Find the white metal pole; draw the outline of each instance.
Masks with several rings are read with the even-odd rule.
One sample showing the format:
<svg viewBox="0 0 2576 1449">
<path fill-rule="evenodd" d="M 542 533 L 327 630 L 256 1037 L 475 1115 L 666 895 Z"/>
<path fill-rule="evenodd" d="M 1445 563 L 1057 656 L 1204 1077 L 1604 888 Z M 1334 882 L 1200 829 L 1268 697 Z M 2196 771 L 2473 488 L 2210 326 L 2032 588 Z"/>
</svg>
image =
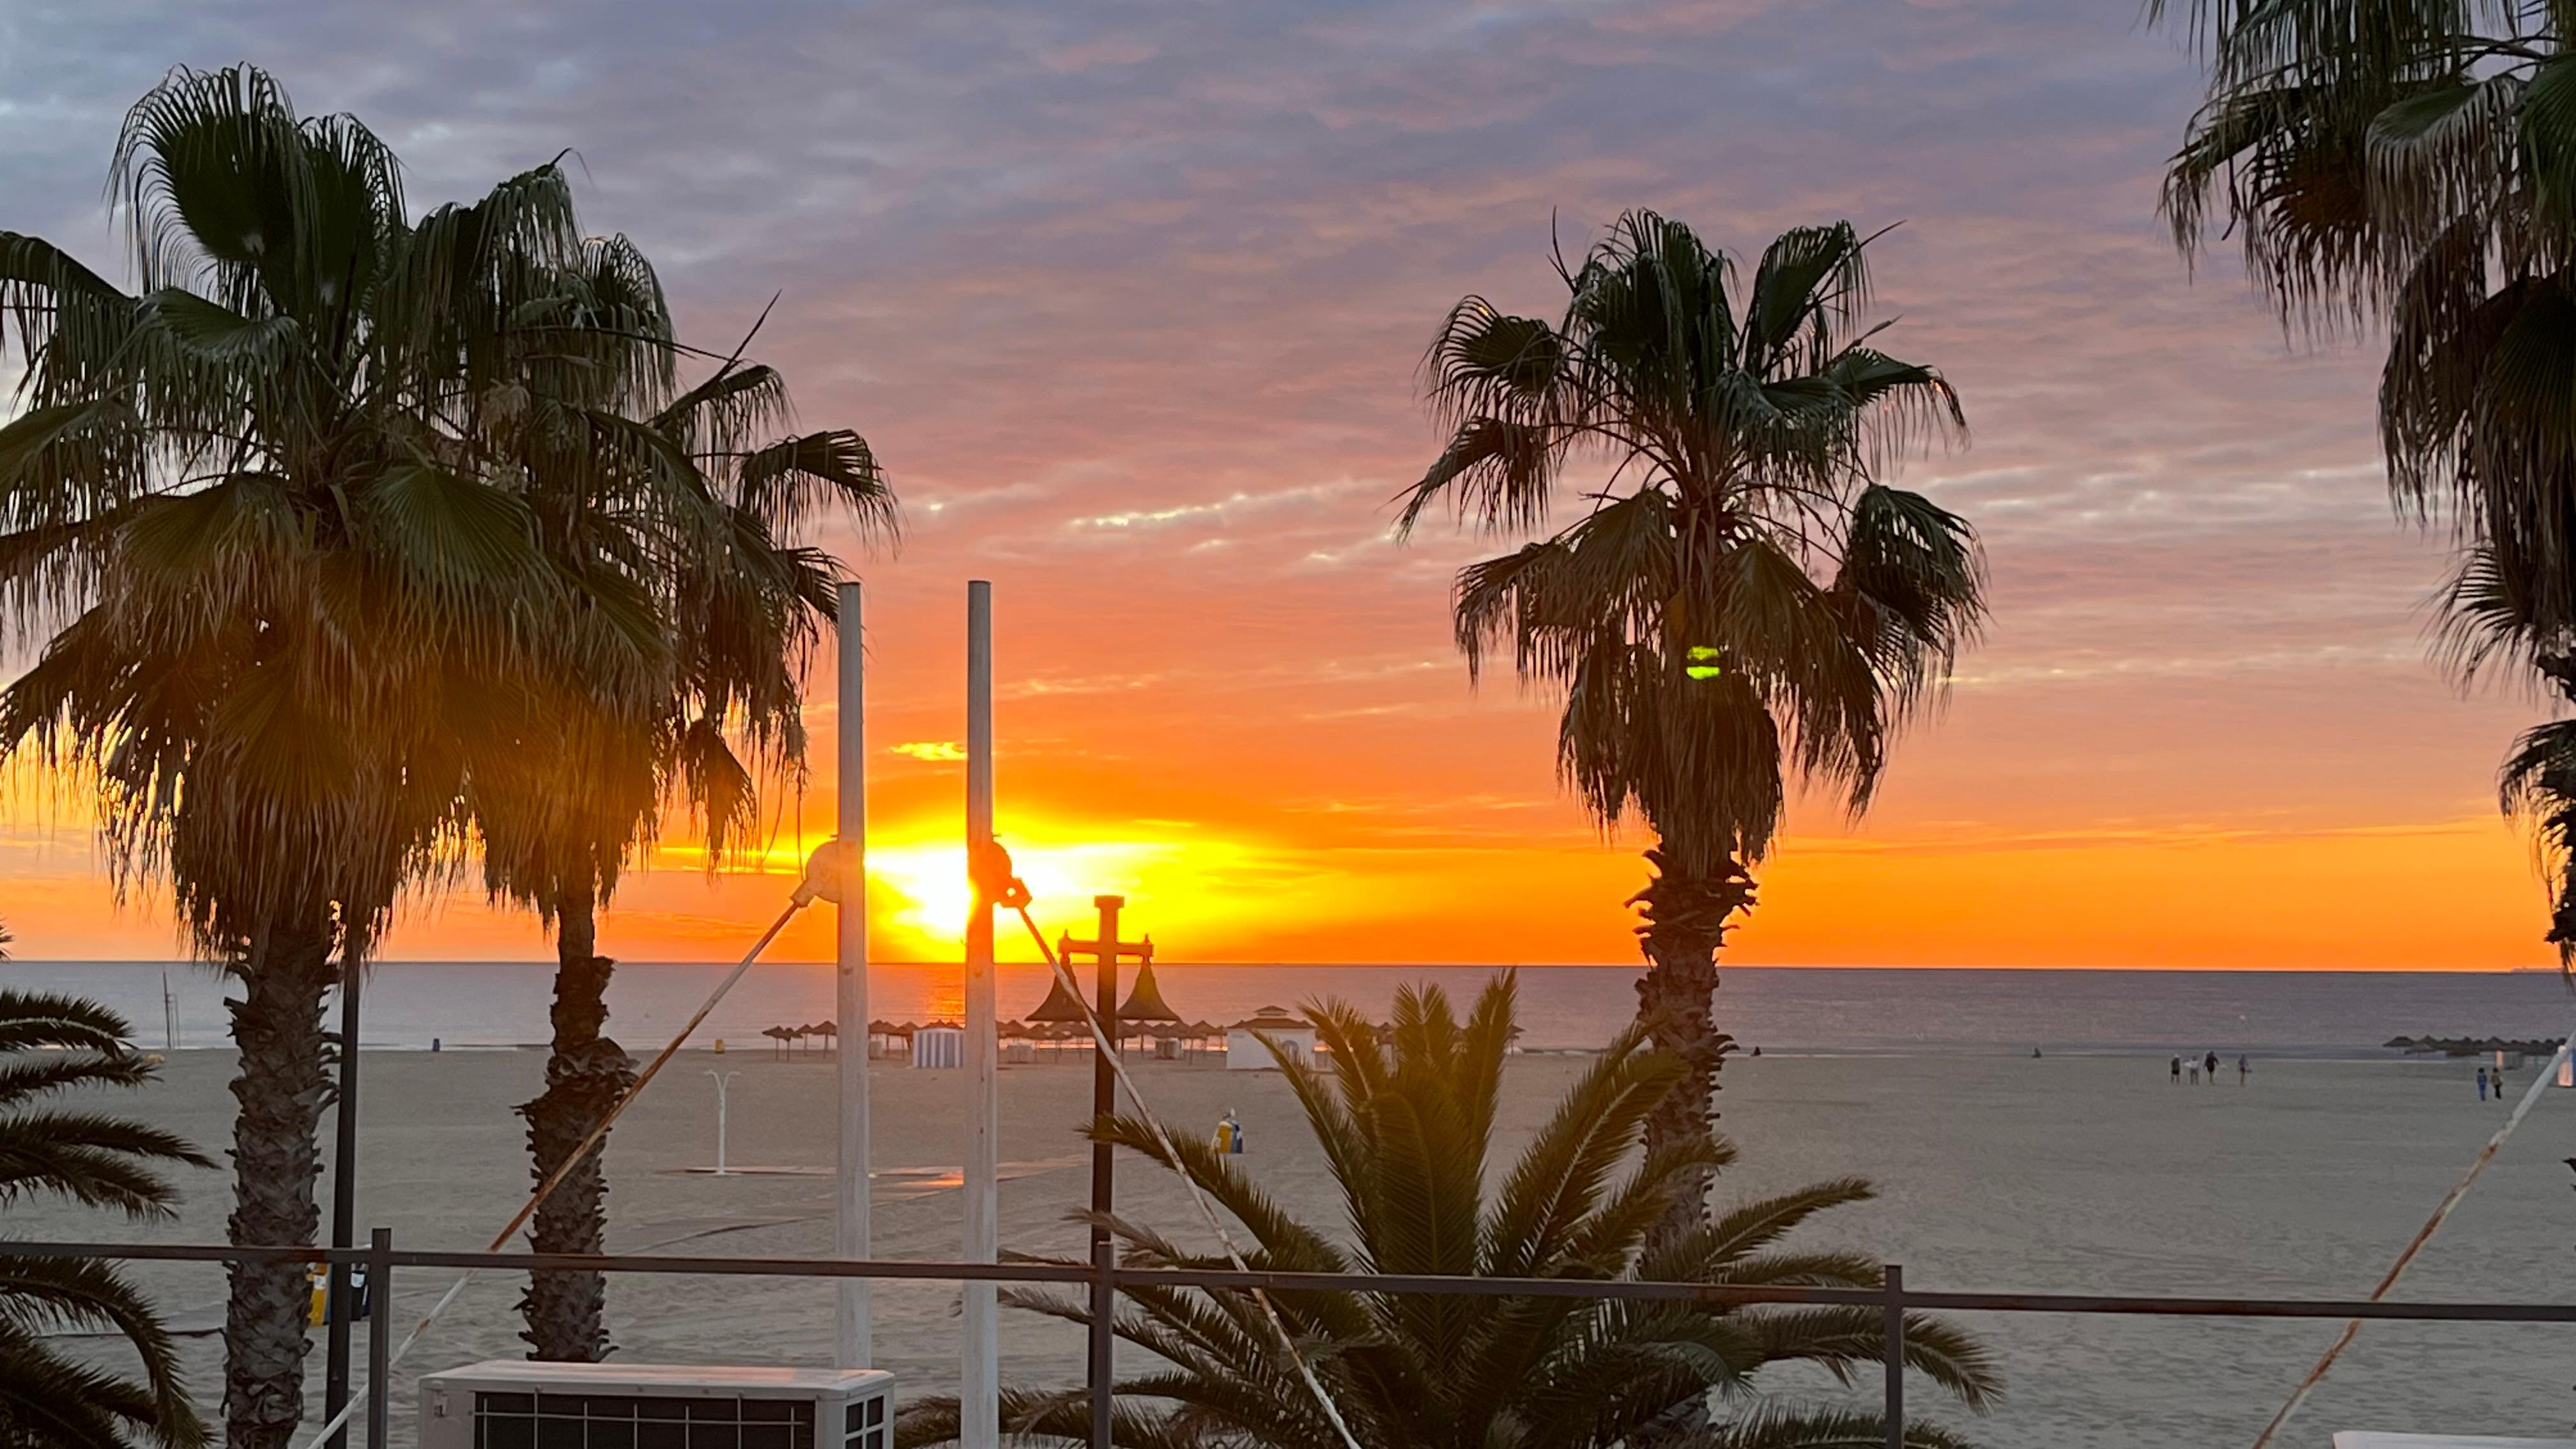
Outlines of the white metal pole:
<svg viewBox="0 0 2576 1449">
<path fill-rule="evenodd" d="M 865 1260 L 871 1253 L 870 1194 L 872 1153 L 869 1092 L 869 997 L 865 853 L 866 819 L 865 669 L 861 585 L 849 580 L 838 588 L 837 838 L 841 841 L 836 981 L 838 1120 L 835 1253 L 845 1260 Z M 835 1314 L 836 1361 L 843 1368 L 873 1367 L 870 1283 L 861 1277 L 837 1279 Z M 847 1045 L 855 1038 L 861 1045 L 855 1053 Z"/>
<path fill-rule="evenodd" d="M 964 1258 L 973 1263 L 997 1261 L 998 1235 L 996 1193 L 998 1121 L 994 925 L 991 902 L 978 889 L 965 930 L 965 1061 L 969 1083 L 968 1138 L 963 1166 Z M 970 867 L 990 848 L 993 838 L 994 796 L 992 704 L 991 589 L 988 581 L 969 582 L 968 615 L 966 833 Z M 996 1285 L 988 1280 L 963 1284 L 960 1443 L 963 1449 L 999 1449 Z"/>
</svg>

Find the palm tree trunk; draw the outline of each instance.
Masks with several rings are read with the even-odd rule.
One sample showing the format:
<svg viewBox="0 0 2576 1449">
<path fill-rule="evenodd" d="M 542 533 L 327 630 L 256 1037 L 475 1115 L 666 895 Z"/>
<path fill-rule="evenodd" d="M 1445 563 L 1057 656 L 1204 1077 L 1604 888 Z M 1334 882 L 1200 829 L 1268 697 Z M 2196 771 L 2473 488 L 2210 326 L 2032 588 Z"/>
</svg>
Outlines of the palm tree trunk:
<svg viewBox="0 0 2576 1449">
<path fill-rule="evenodd" d="M 520 1107 L 527 1120 L 533 1175 L 539 1185 L 551 1178 L 633 1082 L 633 1065 L 620 1046 L 600 1032 L 608 1015 L 604 995 L 615 963 L 596 954 L 595 883 L 586 878 L 561 890 L 557 904 L 558 971 L 552 1017 L 553 1034 L 544 1093 Z M 604 1326 L 604 1278 L 595 1272 L 535 1271 L 520 1304 L 532 1359 L 597 1363 L 613 1349 Z M 540 1253 L 596 1254 L 605 1249 L 603 1145 L 591 1153 L 536 1212 L 530 1234 L 532 1251 Z"/>
<path fill-rule="evenodd" d="M 233 1146 L 236 1204 L 227 1227 L 233 1245 L 304 1245 L 314 1243 L 320 1218 L 315 1189 L 319 1172 L 318 1121 L 330 1087 L 324 1069 L 323 998 L 334 978 L 329 909 L 317 906 L 253 945 L 239 972 L 245 997 L 230 1007 L 238 1064 L 231 1090 L 238 1104 Z M 225 1432 L 228 1449 L 282 1449 L 302 1419 L 309 1294 L 304 1268 L 292 1262 L 231 1264 L 226 1321 Z"/>
<path fill-rule="evenodd" d="M 1713 870 L 1691 870 L 1660 847 L 1645 854 L 1656 875 L 1633 900 L 1645 921 L 1637 929 L 1650 967 L 1637 984 L 1640 1024 L 1659 1048 L 1679 1057 L 1688 1071 L 1685 1080 L 1647 1119 L 1644 1144 L 1650 1153 L 1714 1139 L 1716 1078 L 1734 1039 L 1716 1027 L 1713 1009 L 1718 977 L 1716 958 L 1735 915 L 1752 907 L 1755 883 L 1739 861 L 1724 856 Z M 1696 1227 L 1703 1220 L 1709 1175 L 1703 1170 L 1676 1197 L 1656 1231 L 1656 1241 L 1667 1241 Z"/>
</svg>

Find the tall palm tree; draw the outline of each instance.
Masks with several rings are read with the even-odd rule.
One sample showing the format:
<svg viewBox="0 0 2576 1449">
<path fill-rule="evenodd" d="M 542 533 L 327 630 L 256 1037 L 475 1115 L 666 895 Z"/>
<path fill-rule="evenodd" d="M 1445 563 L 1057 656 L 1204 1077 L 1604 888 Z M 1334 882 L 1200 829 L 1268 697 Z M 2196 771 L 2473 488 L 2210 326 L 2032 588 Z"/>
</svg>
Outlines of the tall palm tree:
<svg viewBox="0 0 2576 1449">
<path fill-rule="evenodd" d="M 846 429 L 770 438 L 790 410 L 780 376 L 734 356 L 676 397 L 629 386 L 624 395 L 581 399 L 567 386 L 537 390 L 554 404 L 526 410 L 513 430 L 544 552 L 558 571 L 610 584 L 584 590 L 595 602 L 575 627 L 616 631 L 650 612 L 665 640 L 667 663 L 650 693 L 578 688 L 532 701 L 479 770 L 475 809 L 491 893 L 531 906 L 556 930 L 558 965 L 545 1091 L 524 1106 L 535 1180 L 549 1182 L 633 1082 L 627 1053 L 603 1032 L 613 960 L 597 953 L 596 913 L 609 903 L 632 856 L 653 841 L 664 800 L 677 795 L 701 832 L 712 870 L 757 826 L 759 782 L 802 768 L 801 679 L 823 623 L 833 617 L 838 562 L 794 538 L 821 506 L 842 505 L 867 538 L 892 534 L 894 500 L 863 437 Z M 679 354 L 658 284 L 642 257 L 621 241 L 593 246 L 567 277 L 566 301 L 584 326 L 646 337 Z M 608 1352 L 602 1274 L 537 1272 L 521 1304 L 535 1358 L 594 1362 Z M 530 1246 L 543 1254 L 605 1251 L 604 1164 L 594 1149 L 537 1211 Z"/>
<path fill-rule="evenodd" d="M 10 1255 L 0 1243 L 0 1444 L 12 1449 L 127 1449 L 137 1443 L 191 1449 L 208 1437 L 187 1396 L 173 1343 L 148 1298 L 108 1264 L 96 1259 Z M 48 1098 L 89 1089 L 142 1087 L 158 1076 L 158 1063 L 129 1049 L 130 1025 L 108 1010 L 78 998 L 0 989 L 0 1207 L 46 1196 L 145 1218 L 171 1217 L 179 1194 L 155 1168 L 170 1164 L 215 1165 L 175 1134 L 107 1113 L 45 1105 Z M 66 1357 L 46 1338 L 65 1332 L 114 1332 L 133 1350 L 141 1371 L 140 1380 Z"/>
<path fill-rule="evenodd" d="M 128 113 L 111 178 L 142 286 L 130 294 L 43 239 L 0 231 L 0 338 L 13 333 L 26 365 L 21 416 L 0 431 L 0 605 L 21 637 L 54 631 L 37 664 L 0 694 L 0 746 L 91 779 L 120 881 L 165 880 L 197 952 L 238 979 L 234 1243 L 309 1244 L 317 1227 L 315 1126 L 327 1093 L 320 1005 L 332 981 L 363 963 L 404 884 L 452 860 L 464 833 L 468 746 L 483 714 L 547 681 L 621 676 L 584 649 L 632 652 L 632 640 L 560 628 L 583 584 L 548 567 L 511 462 L 493 450 L 491 424 L 529 374 L 506 342 L 580 245 L 564 175 L 551 165 L 514 177 L 481 200 L 408 219 L 393 153 L 350 116 L 303 118 L 260 71 L 174 72 Z M 230 1268 L 224 1417 L 234 1449 L 279 1446 L 301 1418 L 306 1290 L 294 1264 L 249 1262 Z M 654 353 L 558 326 L 564 349 L 591 370 L 651 370 Z"/>
<path fill-rule="evenodd" d="M 1332 1064 L 1319 1070 L 1276 1050 L 1348 1208 L 1346 1228 L 1332 1231 L 1294 1220 L 1229 1157 L 1187 1138 L 1175 1163 L 1144 1120 L 1104 1119 L 1097 1134 L 1181 1173 L 1241 1222 L 1258 1246 L 1245 1257 L 1255 1270 L 1857 1287 L 1880 1285 L 1880 1266 L 1862 1254 L 1781 1247 L 1810 1216 L 1869 1197 L 1868 1184 L 1847 1178 L 1740 1205 L 1660 1247 L 1647 1239 L 1673 1199 L 1692 1190 L 1692 1169 L 1728 1160 L 1724 1142 L 1692 1139 L 1638 1160 L 1633 1149 L 1643 1120 L 1690 1077 L 1686 1065 L 1629 1031 L 1593 1062 L 1507 1173 L 1491 1172 L 1490 1145 L 1517 990 L 1508 974 L 1488 985 L 1463 1023 L 1437 986 L 1398 993 L 1391 1044 L 1349 1006 L 1331 1003 L 1310 1013 Z M 1278 1292 L 1271 1301 L 1363 1449 L 1597 1449 L 1636 1443 L 1678 1412 L 1716 1399 L 1734 1411 L 1701 1442 L 1715 1449 L 1884 1445 L 1884 1420 L 1848 1409 L 1781 1402 L 1763 1395 L 1763 1370 L 1786 1363 L 1818 1366 L 1841 1379 L 1880 1359 L 1882 1317 L 1869 1307 L 1733 1307 L 1672 1301 L 1484 1298 L 1399 1293 Z M 1124 1286 L 1116 1333 L 1164 1362 L 1117 1386 L 1116 1442 L 1142 1449 L 1248 1446 L 1305 1449 L 1337 1438 L 1256 1301 L 1242 1292 Z M 1908 1321 L 1907 1365 L 1979 1409 L 2000 1391 L 1982 1348 L 1951 1324 L 1919 1316 Z M 1085 1390 L 1006 1394 L 1005 1427 L 1034 1438 L 1079 1442 L 1089 1431 Z M 1113 1221 L 1131 1267 L 1227 1267 L 1124 1221 Z M 916 1405 L 897 1425 L 905 1449 L 955 1439 L 954 1399 Z M 1087 1303 L 1040 1290 L 1014 1293 L 1018 1306 L 1088 1324 Z M 1962 1442 L 1937 1426 L 1909 1424 L 1905 1442 L 1930 1449 Z"/>
<path fill-rule="evenodd" d="M 2188 21 L 2210 52 L 2211 89 L 2167 175 L 2164 206 L 2187 255 L 2217 222 L 2241 237 L 2252 279 L 2291 323 L 2319 331 L 2384 325 L 2390 339 L 2377 400 L 2390 490 L 2419 520 L 2447 514 L 2465 559 L 2446 597 L 2445 653 L 2465 670 L 2511 660 L 2565 696 L 2576 697 L 2576 404 L 2576 94 L 2576 57 L 2566 50 L 2571 7 L 2506 0 L 2305 0 L 2287 5 L 2195 0 Z M 2503 768 L 2506 809 L 2530 819 L 2558 879 L 2550 940 L 2576 964 L 2576 899 L 2565 874 L 2568 785 L 2563 725 L 2530 733 Z"/>
<path fill-rule="evenodd" d="M 1896 728 L 1927 699 L 1983 615 L 1982 567 L 1970 525 L 1921 496 L 1874 482 L 1878 462 L 1926 436 L 1965 429 L 1954 393 L 1938 372 L 1870 347 L 1865 239 L 1846 223 L 1788 231 L 1767 248 L 1747 287 L 1730 260 L 1680 224 L 1641 210 L 1624 216 L 1576 269 L 1558 268 L 1569 297 L 1559 321 L 1513 315 L 1474 295 L 1453 307 L 1425 360 L 1431 405 L 1453 437 L 1405 500 L 1399 533 L 1441 504 L 1495 532 L 1534 529 L 1568 490 L 1582 500 L 1581 517 L 1539 541 L 1460 571 L 1454 594 L 1454 638 L 1476 679 L 1505 648 L 1522 683 L 1562 692 L 1558 771 L 1605 830 L 1636 816 L 1654 835 L 1638 930 L 1650 968 L 1639 983 L 1640 1021 L 1687 1074 L 1647 1123 L 1649 1149 L 1668 1154 L 1712 1137 L 1716 1075 L 1732 1042 L 1712 1021 L 1717 954 L 1735 917 L 1754 905 L 1754 869 L 1776 840 L 1788 777 L 1829 788 L 1856 814 L 1870 802 Z M 1677 1195 L 1667 1233 L 1685 1232 L 1701 1213 L 1698 1193 Z"/>
</svg>

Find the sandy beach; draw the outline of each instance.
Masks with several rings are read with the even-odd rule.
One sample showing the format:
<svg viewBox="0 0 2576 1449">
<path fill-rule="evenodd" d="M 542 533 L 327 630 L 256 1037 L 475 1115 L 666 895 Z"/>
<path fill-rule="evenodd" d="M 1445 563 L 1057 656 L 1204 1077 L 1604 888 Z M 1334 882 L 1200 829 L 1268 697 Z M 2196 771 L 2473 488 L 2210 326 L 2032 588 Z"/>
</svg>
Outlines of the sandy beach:
<svg viewBox="0 0 2576 1449">
<path fill-rule="evenodd" d="M 2361 1296 L 2500 1119 L 2457 1063 L 2258 1061 L 2250 1085 L 2170 1086 L 2162 1058 L 1763 1057 L 1730 1064 L 1720 1105 L 1744 1156 L 1719 1192 L 1750 1192 L 1848 1172 L 1874 1177 L 1882 1199 L 1822 1223 L 1811 1240 L 1881 1254 L 1925 1288 Z M 829 1250 L 830 1060 L 739 1051 L 676 1060 L 620 1127 L 610 1148 L 614 1248 L 790 1256 Z M 2248 1441 L 2334 1330 L 2333 1324 L 2020 1317 L 1979 1321 L 2007 1375 L 2008 1402 L 1983 1420 L 1937 1411 L 1997 1449 Z M 367 1053 L 360 1219 L 415 1247 L 481 1248 L 528 1188 L 521 1134 L 509 1107 L 537 1090 L 540 1053 L 497 1051 Z M 2371 1326 L 2305 1414 L 2296 1444 L 2345 1426 L 2552 1433 L 2576 1420 L 2569 1365 L 2576 1334 L 2527 1326 Z M 2407 1279 L 2409 1297 L 2559 1298 L 2573 1222 L 2565 1158 L 2576 1145 L 2576 1093 L 2549 1096 Z M 621 1356 L 636 1361 L 827 1361 L 829 1287 L 820 1283 L 650 1277 L 611 1283 L 611 1326 Z M 958 1255 L 957 1138 L 962 1076 L 882 1064 L 875 1076 L 877 1251 L 888 1258 Z M 1088 1070 L 1045 1064 L 1004 1069 L 1002 1239 L 1010 1250 L 1073 1251 L 1081 1239 L 1064 1215 L 1084 1194 L 1083 1150 L 1071 1130 L 1087 1109 Z M 1141 1079 L 1167 1118 L 1194 1132 L 1231 1107 L 1249 1131 L 1252 1166 L 1279 1196 L 1324 1223 L 1336 1209 L 1320 1160 L 1279 1077 L 1154 1063 Z M 954 1372 L 954 1286 L 892 1283 L 876 1289 L 878 1355 L 910 1393 L 950 1387 Z M 410 1385 L 417 1372 L 518 1353 L 515 1279 L 475 1284 L 398 1374 L 397 1442 L 409 1442 Z M 228 1138 L 228 1052 L 183 1052 L 137 1109 L 219 1150 Z M 46 1206 L 12 1210 L 18 1235 L 219 1240 L 229 1189 L 209 1172 L 192 1178 L 182 1221 L 133 1231 Z M 1005 1379 L 1058 1385 L 1079 1380 L 1079 1335 L 1024 1315 L 1004 1316 Z M 1515 1150 L 1581 1062 L 1573 1056 L 1518 1057 L 1508 1074 L 1502 1149 Z M 220 1324 L 220 1274 L 207 1268 L 139 1267 L 186 1330 Z M 1195 1221 L 1178 1189 L 1140 1162 L 1122 1174 L 1121 1209 L 1189 1239 Z M 688 1170 L 713 1164 L 715 1068 L 732 1072 L 731 1164 L 807 1171 L 717 1178 Z M 406 1327 L 451 1280 L 424 1270 L 397 1285 Z M 215 1337 L 190 1337 L 194 1384 L 210 1399 L 220 1384 Z"/>
</svg>

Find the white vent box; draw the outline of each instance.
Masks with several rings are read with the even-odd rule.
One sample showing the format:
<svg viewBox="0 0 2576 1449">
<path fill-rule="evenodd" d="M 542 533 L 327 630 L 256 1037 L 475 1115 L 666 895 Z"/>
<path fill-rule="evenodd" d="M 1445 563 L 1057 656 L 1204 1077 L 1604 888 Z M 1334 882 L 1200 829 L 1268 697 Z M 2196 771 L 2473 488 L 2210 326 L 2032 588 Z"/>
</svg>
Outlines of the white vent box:
<svg viewBox="0 0 2576 1449">
<path fill-rule="evenodd" d="M 894 1378 L 886 1371 L 641 1364 L 635 1363 L 567 1364 L 495 1359 L 423 1377 L 419 1395 L 420 1449 L 891 1449 Z"/>
</svg>

